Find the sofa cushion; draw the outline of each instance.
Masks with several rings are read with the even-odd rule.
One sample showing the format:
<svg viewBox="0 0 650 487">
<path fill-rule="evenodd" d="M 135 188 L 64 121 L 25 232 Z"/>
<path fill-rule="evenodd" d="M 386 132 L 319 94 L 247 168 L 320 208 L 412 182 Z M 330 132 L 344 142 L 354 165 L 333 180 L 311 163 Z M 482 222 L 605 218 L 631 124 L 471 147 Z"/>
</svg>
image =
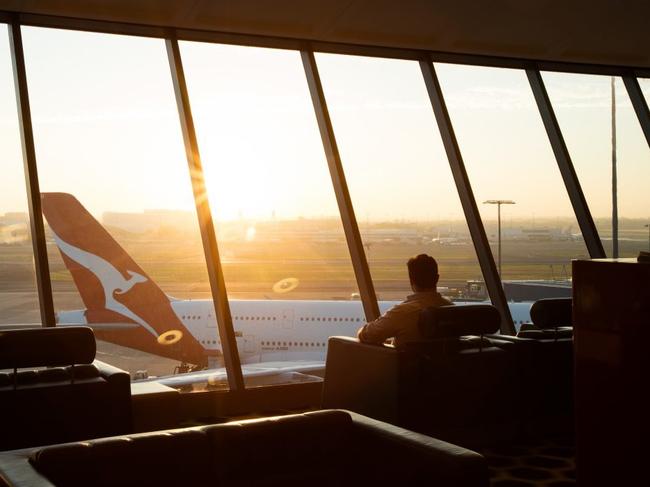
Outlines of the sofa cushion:
<svg viewBox="0 0 650 487">
<path fill-rule="evenodd" d="M 15 386 L 18 388 L 27 386 L 44 385 L 51 383 L 70 382 L 70 377 L 69 372 L 65 368 L 57 367 L 52 368 L 37 370 L 23 370 L 19 371 L 15 374 L 11 373 L 0 374 L 0 387 L 11 386 L 13 389 L 15 377 Z"/>
<path fill-rule="evenodd" d="M 205 432 L 200 429 L 190 429 L 185 431 L 158 433 L 53 446 L 40 449 L 31 456 L 30 461 L 35 468 L 57 486 L 97 486 L 192 485 L 219 485 L 214 473 L 214 469 L 208 454 L 210 446 Z"/>
<path fill-rule="evenodd" d="M 539 340 L 552 340 L 572 338 L 573 334 L 573 327 L 559 327 L 557 328 L 544 329 L 536 328 L 528 328 L 524 330 L 520 330 L 517 334 L 517 337 L 524 338 L 529 338 Z"/>
<path fill-rule="evenodd" d="M 66 370 L 69 376 L 70 376 L 76 380 L 81 380 L 95 378 L 100 376 L 100 372 L 94 364 L 79 364 L 81 365 L 67 366 Z"/>
<path fill-rule="evenodd" d="M 39 371 L 39 382 L 47 383 L 48 382 L 63 382 L 70 381 L 71 378 L 68 370 L 64 368 L 60 367 L 53 367 L 55 368 L 44 369 Z"/>
<path fill-rule="evenodd" d="M 130 399 L 128 387 L 125 391 L 114 387 L 101 377 L 73 381 L 39 382 L 28 384 L 20 384 L 15 388 L 11 386 L 0 389 L 0 414 L 13 419 L 4 424 L 0 438 L 0 450 L 21 448 L 94 438 L 128 432 L 130 428 Z"/>
<path fill-rule="evenodd" d="M 440 339 L 406 343 L 403 349 L 410 355 L 415 355 L 427 357 L 433 356 L 442 357 L 452 354 L 460 353 L 462 351 L 481 351 L 493 346 L 492 342 L 487 338 L 473 335 L 469 335 L 445 340 Z"/>
</svg>

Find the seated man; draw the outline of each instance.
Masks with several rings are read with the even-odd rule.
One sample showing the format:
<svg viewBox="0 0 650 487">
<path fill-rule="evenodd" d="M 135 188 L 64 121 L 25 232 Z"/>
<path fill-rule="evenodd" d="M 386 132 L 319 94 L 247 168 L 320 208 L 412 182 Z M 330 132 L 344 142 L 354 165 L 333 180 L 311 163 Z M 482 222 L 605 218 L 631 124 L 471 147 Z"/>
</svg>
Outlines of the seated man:
<svg viewBox="0 0 650 487">
<path fill-rule="evenodd" d="M 421 340 L 418 328 L 419 312 L 428 307 L 450 305 L 451 301 L 441 296 L 437 291 L 437 285 L 439 278 L 437 261 L 432 257 L 423 253 L 410 259 L 407 264 L 410 282 L 414 294 L 409 295 L 405 301 L 394 306 L 378 319 L 368 323 L 358 331 L 357 336 L 362 343 L 381 344 L 389 338 L 393 338 L 393 343 L 397 348 L 408 342 Z"/>
</svg>

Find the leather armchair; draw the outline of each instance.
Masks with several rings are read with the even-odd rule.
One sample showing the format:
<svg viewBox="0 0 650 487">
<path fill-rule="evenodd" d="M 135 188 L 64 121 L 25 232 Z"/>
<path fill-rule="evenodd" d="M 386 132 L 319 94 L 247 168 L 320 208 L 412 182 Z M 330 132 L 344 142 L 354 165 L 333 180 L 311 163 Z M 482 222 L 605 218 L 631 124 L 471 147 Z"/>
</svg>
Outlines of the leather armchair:
<svg viewBox="0 0 650 487">
<path fill-rule="evenodd" d="M 322 404 L 325 408 L 343 408 L 468 447 L 478 447 L 512 440 L 518 427 L 513 404 L 516 399 L 516 378 L 514 355 L 503 347 L 498 347 L 480 335 L 498 330 L 500 318 L 497 310 L 490 306 L 473 306 L 451 306 L 428 310 L 421 314 L 421 335 L 430 339 L 410 344 L 399 350 L 387 345 L 380 346 L 364 344 L 353 338 L 333 337 L 329 339 Z"/>
<path fill-rule="evenodd" d="M 0 330 L 0 369 L 8 370 L 0 373 L 0 420 L 2 424 L 2 433 L 0 437 L 0 450 L 4 450 L 125 433 L 131 432 L 131 411 L 130 378 L 127 373 L 109 365 L 94 360 L 96 351 L 94 335 L 91 329 L 86 327 L 50 328 Z"/>
</svg>

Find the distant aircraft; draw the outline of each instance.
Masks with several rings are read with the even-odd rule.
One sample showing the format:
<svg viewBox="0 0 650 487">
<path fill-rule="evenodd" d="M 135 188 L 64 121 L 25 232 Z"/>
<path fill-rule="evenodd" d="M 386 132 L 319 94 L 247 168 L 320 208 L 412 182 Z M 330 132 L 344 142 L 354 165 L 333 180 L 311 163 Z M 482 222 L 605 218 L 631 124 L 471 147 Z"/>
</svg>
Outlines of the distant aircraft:
<svg viewBox="0 0 650 487">
<path fill-rule="evenodd" d="M 442 245 L 459 246 L 466 245 L 470 242 L 467 239 L 455 237 L 441 237 L 438 231 L 437 237 L 431 238 L 431 243 Z"/>
<path fill-rule="evenodd" d="M 27 223 L 13 223 L 6 225 L 0 225 L 0 244 L 10 244 L 22 242 L 29 240 L 29 229 Z"/>
<path fill-rule="evenodd" d="M 84 324 L 92 327 L 98 339 L 195 365 L 199 368 L 220 366 L 222 349 L 212 300 L 180 300 L 166 295 L 74 196 L 64 193 L 42 193 L 42 208 L 64 262 L 70 272 L 86 308 L 82 310 L 58 311 L 57 324 Z M 339 335 L 353 336 L 366 321 L 360 301 L 230 300 L 230 306 L 241 363 L 257 365 L 250 367 L 250 374 L 269 374 L 281 361 L 283 371 L 323 368 L 328 337 Z M 513 303 L 510 308 L 516 321 L 528 321 L 530 303 Z M 383 301 L 379 303 L 382 313 L 398 302 Z"/>
</svg>

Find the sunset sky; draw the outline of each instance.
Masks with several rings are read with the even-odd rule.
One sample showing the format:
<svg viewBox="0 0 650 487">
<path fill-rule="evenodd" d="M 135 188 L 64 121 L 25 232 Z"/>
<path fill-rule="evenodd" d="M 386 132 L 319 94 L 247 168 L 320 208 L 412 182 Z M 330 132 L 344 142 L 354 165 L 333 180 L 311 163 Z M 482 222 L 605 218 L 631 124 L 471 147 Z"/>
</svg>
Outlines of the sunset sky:
<svg viewBox="0 0 650 487">
<path fill-rule="evenodd" d="M 71 192 L 97 216 L 106 211 L 137 212 L 152 208 L 193 209 L 193 200 L 165 49 L 163 40 L 24 27 L 23 34 L 41 190 Z M 254 218 L 258 219 L 332 216 L 338 213 L 300 58 L 298 52 L 182 42 L 181 49 L 212 208 L 218 219 Z M 357 216 L 361 220 L 410 220 L 462 218 L 462 212 L 417 62 L 319 54 L 316 57 Z M 511 218 L 570 216 L 572 212 L 524 71 L 439 64 L 435 65 L 478 203 L 491 198 L 511 198 L 518 203 L 507 210 Z M 594 217 L 608 216 L 611 211 L 610 184 L 611 147 L 609 77 L 551 73 L 542 74 Z M 617 97 L 620 216 L 639 218 L 649 217 L 650 153 L 620 78 Z M 26 210 L 24 182 L 6 26 L 0 26 L 0 153 L 3 177 L 0 183 L 0 213 Z M 486 218 L 495 218 L 494 208 L 479 205 Z M 641 81 L 646 97 L 650 97 L 650 81 Z"/>
</svg>

